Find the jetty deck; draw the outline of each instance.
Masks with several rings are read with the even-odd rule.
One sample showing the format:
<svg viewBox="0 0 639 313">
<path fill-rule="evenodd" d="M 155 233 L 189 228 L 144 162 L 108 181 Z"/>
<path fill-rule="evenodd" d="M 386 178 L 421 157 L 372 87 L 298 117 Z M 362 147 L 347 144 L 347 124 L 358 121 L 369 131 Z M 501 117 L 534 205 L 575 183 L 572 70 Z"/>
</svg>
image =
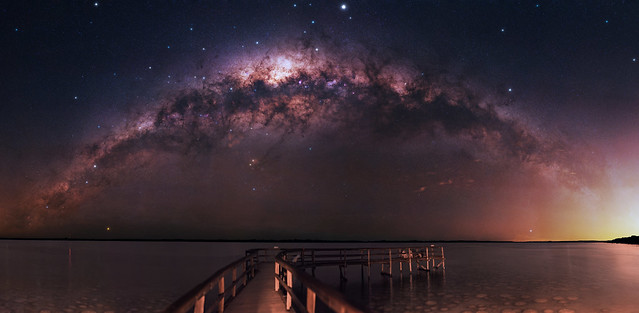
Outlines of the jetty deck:
<svg viewBox="0 0 639 313">
<path fill-rule="evenodd" d="M 443 247 L 430 246 L 394 248 L 345 248 L 323 249 L 255 249 L 246 251 L 246 256 L 239 259 L 219 270 L 171 304 L 164 313 L 210 313 L 214 312 L 221 313 L 227 311 L 231 313 L 282 313 L 293 310 L 298 313 L 315 313 L 318 305 L 321 312 L 356 313 L 367 313 L 366 309 L 358 307 L 345 298 L 343 294 L 315 278 L 315 267 L 331 266 L 339 269 L 341 279 L 346 280 L 346 267 L 351 266 L 360 266 L 363 280 L 365 267 L 370 284 L 371 267 L 379 265 L 380 273 L 392 279 L 394 274 L 393 268 L 399 269 L 399 276 L 406 272 L 412 274 L 420 270 L 427 271 L 446 268 Z"/>
<path fill-rule="evenodd" d="M 274 262 L 260 263 L 255 276 L 252 280 L 233 301 L 232 304 L 225 308 L 225 312 L 230 313 L 288 313 L 285 307 L 284 302 L 280 294 L 275 291 L 273 274 Z"/>
</svg>

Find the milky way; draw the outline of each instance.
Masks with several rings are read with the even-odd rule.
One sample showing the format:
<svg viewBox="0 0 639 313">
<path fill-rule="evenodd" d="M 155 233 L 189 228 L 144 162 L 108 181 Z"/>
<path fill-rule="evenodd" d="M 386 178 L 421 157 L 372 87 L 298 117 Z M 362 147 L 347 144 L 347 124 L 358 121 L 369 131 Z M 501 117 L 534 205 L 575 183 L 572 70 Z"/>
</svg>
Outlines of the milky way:
<svg viewBox="0 0 639 313">
<path fill-rule="evenodd" d="M 384 238 L 384 233 L 401 225 L 422 228 L 416 232 L 392 231 L 399 236 L 435 236 L 444 228 L 463 229 L 456 232 L 467 235 L 481 229 L 493 236 L 515 236 L 542 217 L 525 211 L 520 207 L 548 205 L 534 198 L 538 191 L 558 188 L 587 195 L 602 176 L 596 156 L 586 156 L 557 133 L 540 130 L 513 107 L 514 98 L 507 92 L 433 68 L 420 68 L 389 53 L 354 44 L 334 44 L 326 40 L 292 39 L 270 48 L 240 55 L 229 55 L 209 64 L 205 80 L 163 87 L 162 96 L 152 103 L 140 104 L 105 136 L 76 148 L 73 158 L 52 176 L 36 185 L 9 219 L 14 227 L 33 230 L 46 229 L 54 232 L 68 223 L 84 223 L 89 228 L 135 228 L 131 219 L 148 219 L 150 237 L 223 237 L 233 219 L 235 228 L 262 222 L 262 230 L 248 231 L 246 236 L 260 237 L 264 231 L 272 236 L 374 239 Z M 478 215 L 486 215 L 486 198 L 495 200 L 491 205 L 504 206 L 502 216 L 487 216 L 483 224 L 472 223 Z M 511 219 L 505 231 L 487 231 Z M 191 226 L 175 226 L 176 218 Z M 356 224 L 358 232 L 347 231 Z M 394 221 L 386 225 L 384 216 Z M 300 223 L 300 216 L 311 218 Z M 332 235 L 318 235 L 328 230 Z"/>
</svg>

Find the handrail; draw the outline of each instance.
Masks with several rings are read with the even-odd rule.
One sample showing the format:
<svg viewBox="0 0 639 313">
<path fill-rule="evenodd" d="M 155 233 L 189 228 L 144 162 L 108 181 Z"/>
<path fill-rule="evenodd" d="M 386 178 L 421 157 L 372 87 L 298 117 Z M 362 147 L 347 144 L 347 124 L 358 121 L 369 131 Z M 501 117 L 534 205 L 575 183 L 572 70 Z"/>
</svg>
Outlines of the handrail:
<svg viewBox="0 0 639 313">
<path fill-rule="evenodd" d="M 188 312 L 192 307 L 194 313 L 204 313 L 204 304 L 206 296 L 217 284 L 218 290 L 218 294 L 215 301 L 218 307 L 218 312 L 222 313 L 224 309 L 227 292 L 225 290 L 227 286 L 231 291 L 231 297 L 228 301 L 236 296 L 239 279 L 242 279 L 242 285 L 245 286 L 248 280 L 253 278 L 255 274 L 255 268 L 258 255 L 258 251 L 247 251 L 247 255 L 229 264 L 216 272 L 208 278 L 190 290 L 164 310 L 164 313 L 183 313 Z M 232 272 L 232 283 L 228 286 L 225 285 L 224 279 L 228 272 Z M 237 269 L 239 265 L 242 265 L 243 272 L 237 277 Z"/>
<path fill-rule="evenodd" d="M 323 283 L 284 259 L 284 257 L 290 251 L 283 251 L 275 257 L 275 290 L 279 290 L 280 286 L 286 290 L 287 296 L 286 308 L 289 309 L 294 301 L 300 312 L 307 313 L 315 313 L 315 306 L 316 297 L 320 299 L 331 309 L 335 312 L 342 313 L 364 313 L 368 310 L 361 309 L 352 304 L 344 297 L 342 293 Z M 301 284 L 307 288 L 306 307 L 302 302 L 293 291 L 293 277 L 301 282 Z M 279 274 L 280 267 L 286 270 L 286 280 L 285 282 Z"/>
<path fill-rule="evenodd" d="M 313 275 L 316 266 L 340 266 L 340 277 L 344 278 L 346 266 L 352 264 L 367 266 L 369 280 L 372 263 L 382 263 L 382 274 L 392 276 L 393 263 L 398 261 L 400 272 L 402 271 L 402 263 L 407 263 L 412 274 L 412 263 L 416 261 L 419 269 L 430 270 L 430 264 L 432 260 L 432 268 L 445 268 L 443 247 L 436 247 L 432 245 L 412 247 L 333 248 L 303 249 L 255 249 L 247 250 L 245 256 L 227 265 L 190 290 L 167 308 L 163 313 L 185 313 L 191 311 L 195 313 L 204 313 L 205 298 L 217 286 L 218 292 L 212 305 L 208 305 L 207 313 L 214 311 L 217 306 L 217 313 L 223 313 L 226 304 L 236 297 L 237 293 L 255 276 L 255 269 L 261 258 L 270 258 L 273 254 L 268 253 L 280 251 L 274 258 L 275 264 L 275 290 L 278 291 L 281 287 L 286 290 L 286 309 L 289 310 L 292 304 L 296 305 L 299 313 L 315 313 L 316 298 L 320 299 L 332 310 L 339 313 L 365 313 L 369 310 L 359 308 L 351 303 L 338 291 L 318 280 L 304 271 L 305 267 L 313 267 Z M 306 287 L 306 300 L 304 304 L 293 291 L 293 277 Z M 232 282 L 227 286 L 224 277 L 231 273 Z M 293 253 L 297 253 L 292 261 L 286 259 Z M 242 272 L 238 278 L 237 269 L 242 264 Z M 426 261 L 426 268 L 422 265 L 417 261 Z M 389 267 L 389 272 L 383 270 L 386 263 Z M 360 253 L 348 253 L 356 250 Z M 439 259 L 440 263 L 436 265 L 435 261 Z M 231 291 L 229 296 L 227 288 Z M 238 288 L 240 281 L 242 285 Z M 282 268 L 285 272 L 281 273 Z"/>
</svg>

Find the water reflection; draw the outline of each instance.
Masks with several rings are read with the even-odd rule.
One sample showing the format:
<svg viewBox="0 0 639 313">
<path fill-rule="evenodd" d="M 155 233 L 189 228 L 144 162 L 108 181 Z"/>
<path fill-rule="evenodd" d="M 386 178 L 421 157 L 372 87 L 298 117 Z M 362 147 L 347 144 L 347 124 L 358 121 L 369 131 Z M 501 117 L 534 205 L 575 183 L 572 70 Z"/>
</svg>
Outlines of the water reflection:
<svg viewBox="0 0 639 313">
<path fill-rule="evenodd" d="M 514 244 L 446 244 L 447 262 L 447 271 L 398 277 L 392 279 L 373 279 L 367 293 L 356 294 L 349 290 L 349 297 L 356 298 L 375 312 L 507 312 L 632 312 L 639 308 L 639 298 L 635 295 L 639 287 L 639 269 L 636 265 L 639 258 L 639 247 L 601 243 L 568 243 Z"/>
</svg>

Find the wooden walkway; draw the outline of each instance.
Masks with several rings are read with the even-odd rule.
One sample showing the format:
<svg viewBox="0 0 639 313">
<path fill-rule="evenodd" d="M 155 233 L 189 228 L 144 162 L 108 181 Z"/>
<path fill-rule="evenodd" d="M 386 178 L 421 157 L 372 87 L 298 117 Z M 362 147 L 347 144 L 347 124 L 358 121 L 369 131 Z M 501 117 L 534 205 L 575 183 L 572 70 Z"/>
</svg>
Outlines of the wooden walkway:
<svg viewBox="0 0 639 313">
<path fill-rule="evenodd" d="M 363 271 L 366 266 L 370 280 L 371 267 L 376 264 L 381 264 L 381 273 L 392 277 L 394 267 L 398 267 L 401 276 L 404 264 L 408 266 L 408 271 L 412 274 L 414 262 L 419 270 L 445 269 L 444 248 L 431 245 L 397 248 L 285 249 L 254 249 L 246 251 L 246 255 L 220 269 L 208 278 L 194 287 L 166 308 L 164 313 L 202 313 L 207 312 L 228 313 L 287 313 L 286 308 L 294 307 L 297 312 L 315 313 L 318 300 L 332 312 L 347 313 L 365 313 L 369 311 L 355 306 L 338 291 L 305 272 L 304 268 L 315 268 L 319 266 L 334 266 L 339 268 L 341 277 L 345 279 L 346 265 L 361 265 Z M 293 281 L 300 288 L 293 289 Z"/>
<path fill-rule="evenodd" d="M 251 281 L 224 310 L 225 313 L 288 313 L 281 296 L 274 289 L 274 263 L 268 262 L 260 264 L 255 276 Z"/>
</svg>

